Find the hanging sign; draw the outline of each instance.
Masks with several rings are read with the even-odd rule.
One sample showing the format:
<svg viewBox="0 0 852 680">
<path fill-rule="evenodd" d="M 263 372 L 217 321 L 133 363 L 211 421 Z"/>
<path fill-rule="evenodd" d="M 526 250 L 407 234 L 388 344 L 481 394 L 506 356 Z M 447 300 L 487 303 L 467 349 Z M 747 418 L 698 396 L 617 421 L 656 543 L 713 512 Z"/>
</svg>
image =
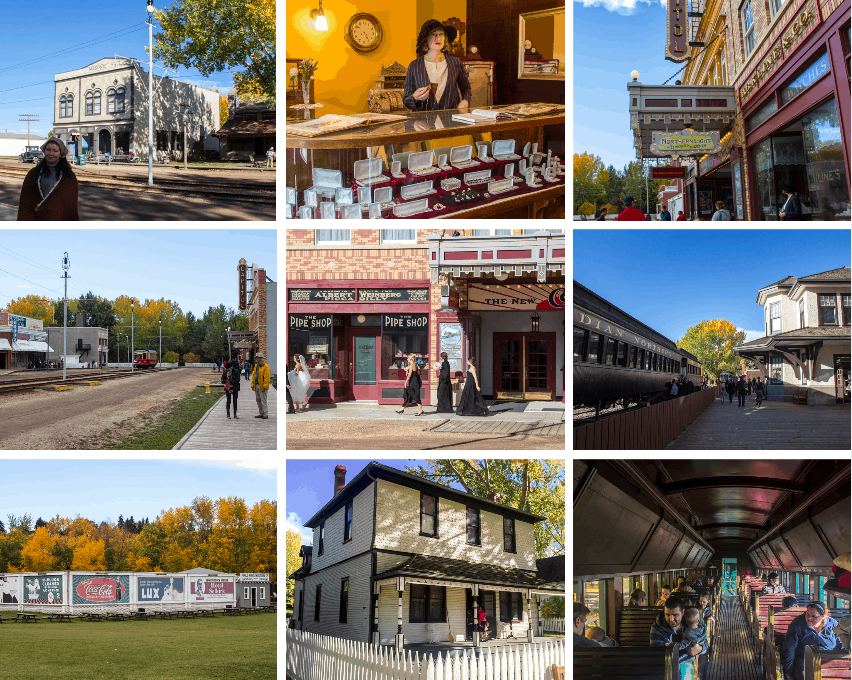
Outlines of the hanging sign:
<svg viewBox="0 0 852 680">
<path fill-rule="evenodd" d="M 686 48 L 688 39 L 686 30 L 687 22 L 687 15 L 686 0 L 667 0 L 667 42 L 664 55 L 667 60 L 678 63 L 685 61 L 688 57 Z"/>
<path fill-rule="evenodd" d="M 717 153 L 721 148 L 718 130 L 700 133 L 690 130 L 673 133 L 661 132 L 652 132 L 652 143 L 650 149 L 652 154 L 662 156 L 675 154 L 679 155 L 691 155 Z"/>
<path fill-rule="evenodd" d="M 666 167 L 651 167 L 651 179 L 685 179 L 686 167 L 684 166 L 670 166 Z"/>
<path fill-rule="evenodd" d="M 291 330 L 309 330 L 330 329 L 332 326 L 332 314 L 289 314 L 289 326 Z"/>
<path fill-rule="evenodd" d="M 548 284 L 524 284 L 502 285 L 468 284 L 468 310 L 503 310 L 532 311 L 530 310 L 565 311 L 565 285 L 560 283 Z"/>
<path fill-rule="evenodd" d="M 247 295 L 247 282 L 246 278 L 247 272 L 247 264 L 245 259 L 240 259 L 238 266 L 238 270 L 239 276 L 238 280 L 239 284 L 239 310 L 245 310 L 247 307 L 246 299 Z"/>
<path fill-rule="evenodd" d="M 419 330 L 428 328 L 429 314 L 382 314 L 382 331 L 408 331 Z"/>
</svg>

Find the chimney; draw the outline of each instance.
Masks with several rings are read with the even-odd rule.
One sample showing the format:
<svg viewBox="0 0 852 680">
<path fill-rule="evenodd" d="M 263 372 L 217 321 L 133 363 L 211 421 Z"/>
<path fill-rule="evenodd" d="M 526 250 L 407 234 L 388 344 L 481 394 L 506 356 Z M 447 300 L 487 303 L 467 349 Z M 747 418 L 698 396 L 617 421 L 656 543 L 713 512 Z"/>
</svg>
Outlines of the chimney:
<svg viewBox="0 0 852 680">
<path fill-rule="evenodd" d="M 495 492 L 489 492 L 486 497 L 489 501 L 497 503 L 498 494 Z"/>
<path fill-rule="evenodd" d="M 78 327 L 86 327 L 86 315 L 82 312 L 78 312 L 75 316 L 75 325 Z"/>
<path fill-rule="evenodd" d="M 334 496 L 336 496 L 344 487 L 346 483 L 346 467 L 342 465 L 337 465 L 334 470 Z"/>
</svg>

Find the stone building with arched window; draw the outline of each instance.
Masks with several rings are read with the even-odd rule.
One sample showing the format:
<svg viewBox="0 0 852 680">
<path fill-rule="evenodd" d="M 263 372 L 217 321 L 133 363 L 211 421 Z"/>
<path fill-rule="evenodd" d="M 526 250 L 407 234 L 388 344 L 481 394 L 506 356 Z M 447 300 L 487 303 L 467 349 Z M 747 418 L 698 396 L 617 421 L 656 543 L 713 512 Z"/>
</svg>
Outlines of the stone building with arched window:
<svg viewBox="0 0 852 680">
<path fill-rule="evenodd" d="M 148 74 L 136 60 L 120 58 L 105 58 L 82 68 L 55 75 L 54 134 L 68 146 L 70 156 L 80 152 L 80 143 L 85 153 L 120 155 L 132 151 L 135 156 L 148 160 Z M 207 137 L 220 128 L 219 92 L 154 75 L 154 148 L 158 158 L 165 156 L 177 159 L 183 152 L 183 110 L 187 110 L 187 144 L 191 150 L 194 143 Z"/>
</svg>

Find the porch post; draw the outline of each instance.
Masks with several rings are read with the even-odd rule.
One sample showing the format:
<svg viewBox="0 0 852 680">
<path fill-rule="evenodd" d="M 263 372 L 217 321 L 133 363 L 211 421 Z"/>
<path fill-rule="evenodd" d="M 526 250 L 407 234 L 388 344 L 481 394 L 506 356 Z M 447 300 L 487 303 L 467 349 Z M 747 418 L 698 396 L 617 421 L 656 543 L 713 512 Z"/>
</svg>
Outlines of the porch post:
<svg viewBox="0 0 852 680">
<path fill-rule="evenodd" d="M 534 634 L 532 625 L 533 623 L 531 607 L 531 600 L 532 594 L 530 589 L 527 589 L 527 605 L 528 627 L 528 642 L 532 643 L 534 638 Z"/>
<path fill-rule="evenodd" d="M 404 642 L 404 635 L 402 632 L 402 604 L 403 594 L 405 587 L 405 577 L 397 577 L 398 607 L 398 619 L 396 641 L 396 649 L 401 652 L 403 650 Z"/>
<path fill-rule="evenodd" d="M 373 583 L 372 604 L 372 612 L 373 616 L 371 641 L 374 646 L 378 647 L 380 643 L 379 620 L 378 613 L 379 601 L 381 586 L 376 582 Z"/>
<path fill-rule="evenodd" d="M 480 647 L 480 638 L 478 610 L 479 608 L 478 602 L 479 588 L 477 583 L 472 585 L 473 609 L 474 618 L 473 639 L 473 647 Z"/>
</svg>

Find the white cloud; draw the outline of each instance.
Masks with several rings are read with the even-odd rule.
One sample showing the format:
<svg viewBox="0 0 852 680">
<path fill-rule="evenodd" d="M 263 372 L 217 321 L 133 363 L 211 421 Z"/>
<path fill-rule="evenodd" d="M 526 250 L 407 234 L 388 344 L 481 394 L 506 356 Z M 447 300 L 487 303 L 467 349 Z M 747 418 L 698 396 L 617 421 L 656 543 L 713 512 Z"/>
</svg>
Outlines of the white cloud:
<svg viewBox="0 0 852 680">
<path fill-rule="evenodd" d="M 746 342 L 760 338 L 764 336 L 764 331 L 748 330 L 738 327 L 735 329 L 738 331 L 743 331 L 747 334 L 745 340 Z"/>
<path fill-rule="evenodd" d="M 313 530 L 302 525 L 302 520 L 295 512 L 291 512 L 287 516 L 285 523 L 287 531 L 293 531 L 299 534 L 302 538 L 302 545 L 312 545 L 313 537 Z"/>
<path fill-rule="evenodd" d="M 656 0 L 574 0 L 580 2 L 584 7 L 599 6 L 624 16 L 627 16 L 635 13 L 638 2 L 651 5 L 655 4 Z M 666 0 L 659 0 L 661 7 L 666 8 Z"/>
</svg>

